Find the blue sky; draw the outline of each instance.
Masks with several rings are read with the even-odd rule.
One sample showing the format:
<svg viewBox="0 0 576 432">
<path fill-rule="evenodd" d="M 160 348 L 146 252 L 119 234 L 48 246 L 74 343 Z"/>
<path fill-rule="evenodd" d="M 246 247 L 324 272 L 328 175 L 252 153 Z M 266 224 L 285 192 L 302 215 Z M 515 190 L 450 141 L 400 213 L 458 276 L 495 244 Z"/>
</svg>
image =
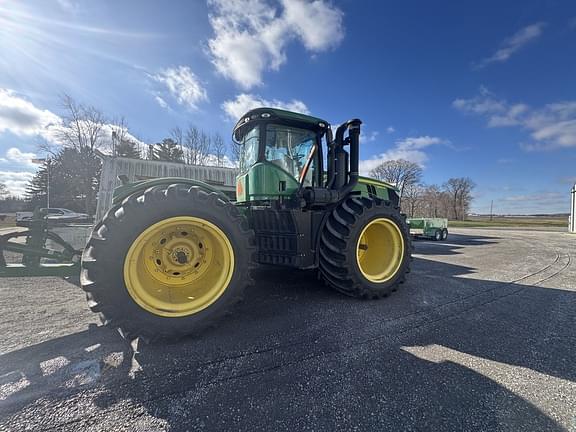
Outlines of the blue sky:
<svg viewBox="0 0 576 432">
<path fill-rule="evenodd" d="M 364 173 L 384 159 L 403 157 L 423 165 L 425 182 L 440 184 L 452 176 L 470 176 L 477 185 L 473 210 L 487 213 L 492 199 L 497 213 L 529 213 L 568 212 L 570 185 L 576 182 L 576 1 L 414 1 L 396 2 L 337 0 L 150 1 L 6 0 L 0 2 L 0 179 L 15 193 L 20 193 L 35 167 L 29 160 L 39 154 L 38 143 L 42 140 L 56 141 L 53 131 L 61 121 L 60 97 L 64 92 L 84 103 L 95 105 L 109 116 L 125 116 L 132 134 L 148 144 L 162 139 L 175 126 L 193 124 L 228 137 L 237 115 L 253 106 L 266 104 L 312 113 L 335 124 L 355 116 L 364 120 L 361 163 Z"/>
</svg>

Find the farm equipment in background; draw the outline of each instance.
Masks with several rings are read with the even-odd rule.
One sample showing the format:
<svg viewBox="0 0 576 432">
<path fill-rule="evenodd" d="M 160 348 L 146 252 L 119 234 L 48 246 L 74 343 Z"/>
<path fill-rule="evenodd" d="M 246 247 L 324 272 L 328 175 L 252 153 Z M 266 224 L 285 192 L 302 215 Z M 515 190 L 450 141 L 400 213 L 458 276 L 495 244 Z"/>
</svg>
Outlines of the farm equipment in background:
<svg viewBox="0 0 576 432">
<path fill-rule="evenodd" d="M 50 231 L 51 223 L 47 216 L 46 209 L 37 209 L 27 221 L 27 228 L 17 228 L 13 231 L 0 235 L 0 277 L 16 277 L 53 276 L 78 279 L 80 268 L 80 262 L 82 251 L 76 249 L 55 232 Z"/>
<path fill-rule="evenodd" d="M 446 240 L 448 237 L 448 220 L 444 218 L 409 218 L 407 221 L 412 236 L 417 238 L 422 237 L 437 241 Z"/>
<path fill-rule="evenodd" d="M 173 178 L 158 179 L 123 185 L 118 188 L 112 207 L 95 226 L 82 257 L 81 284 L 86 294 L 90 308 L 111 325 L 119 328 L 125 337 L 151 339 L 176 337 L 201 331 L 225 315 L 242 297 L 245 287 L 251 282 L 250 271 L 257 264 L 279 265 L 302 269 L 318 269 L 321 279 L 332 288 L 349 296 L 371 299 L 384 297 L 397 289 L 409 271 L 411 255 L 411 240 L 404 216 L 400 212 L 397 189 L 389 184 L 358 176 L 360 120 L 354 119 L 339 126 L 334 135 L 327 121 L 310 116 L 272 108 L 259 108 L 250 111 L 239 120 L 233 131 L 234 142 L 241 147 L 240 172 L 237 178 L 235 203 L 213 186 L 199 181 Z"/>
</svg>

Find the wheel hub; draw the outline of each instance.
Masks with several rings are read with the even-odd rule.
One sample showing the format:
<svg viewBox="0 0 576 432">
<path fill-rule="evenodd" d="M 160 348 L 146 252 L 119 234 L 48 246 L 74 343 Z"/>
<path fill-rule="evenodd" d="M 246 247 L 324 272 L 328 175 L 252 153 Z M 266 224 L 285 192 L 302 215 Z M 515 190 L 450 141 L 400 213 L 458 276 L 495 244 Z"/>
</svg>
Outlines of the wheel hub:
<svg viewBox="0 0 576 432">
<path fill-rule="evenodd" d="M 164 283 L 181 285 L 183 281 L 192 280 L 200 276 L 207 263 L 206 246 L 207 240 L 202 237 L 200 230 L 184 226 L 175 226 L 170 229 L 158 233 L 151 238 L 146 248 L 152 250 L 146 263 L 146 268 L 154 279 Z"/>
<path fill-rule="evenodd" d="M 385 218 L 379 218 L 373 220 L 365 226 L 360 235 L 358 240 L 356 252 L 357 263 L 360 271 L 366 279 L 373 283 L 382 283 L 387 281 L 396 275 L 401 265 L 404 253 L 404 243 L 402 235 L 398 227 L 392 220 Z"/>
</svg>

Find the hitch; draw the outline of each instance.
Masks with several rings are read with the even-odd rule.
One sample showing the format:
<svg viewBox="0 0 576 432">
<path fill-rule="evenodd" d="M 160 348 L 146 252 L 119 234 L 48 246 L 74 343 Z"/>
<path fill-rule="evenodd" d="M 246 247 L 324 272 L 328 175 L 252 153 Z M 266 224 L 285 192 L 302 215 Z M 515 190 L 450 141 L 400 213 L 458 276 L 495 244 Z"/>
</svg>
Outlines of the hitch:
<svg viewBox="0 0 576 432">
<path fill-rule="evenodd" d="M 82 251 L 75 249 L 59 235 L 49 230 L 49 221 L 45 210 L 36 209 L 28 227 L 5 234 L 0 235 L 0 277 L 33 277 L 38 276 L 75 277 L 79 276 Z M 7 263 L 6 253 L 20 255 L 20 263 Z M 48 240 L 60 248 L 56 249 L 47 246 Z"/>
</svg>

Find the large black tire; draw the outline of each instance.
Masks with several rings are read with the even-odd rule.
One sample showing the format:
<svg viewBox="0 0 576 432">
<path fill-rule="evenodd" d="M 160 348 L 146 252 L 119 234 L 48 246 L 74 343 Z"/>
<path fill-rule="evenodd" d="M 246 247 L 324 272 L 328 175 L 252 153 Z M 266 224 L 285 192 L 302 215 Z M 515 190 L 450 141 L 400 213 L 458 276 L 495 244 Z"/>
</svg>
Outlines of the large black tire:
<svg viewBox="0 0 576 432">
<path fill-rule="evenodd" d="M 412 245 L 405 215 L 401 214 L 399 208 L 395 206 L 389 201 L 384 201 L 376 198 L 358 197 L 349 197 L 333 210 L 326 223 L 320 239 L 320 256 L 319 265 L 321 276 L 329 286 L 346 295 L 354 297 L 372 299 L 384 297 L 397 290 L 400 284 L 404 283 L 406 275 L 410 270 Z M 380 218 L 387 219 L 397 226 L 400 232 L 404 246 L 400 266 L 390 279 L 376 283 L 366 278 L 361 271 L 356 255 L 360 236 L 364 228 L 373 221 Z"/>
<path fill-rule="evenodd" d="M 169 186 L 157 186 L 126 198 L 121 205 L 112 208 L 95 228 L 83 254 L 82 261 L 81 284 L 86 294 L 90 309 L 99 314 L 105 324 L 119 328 L 122 335 L 129 340 L 139 337 L 146 341 L 158 339 L 171 339 L 198 332 L 213 324 L 230 310 L 242 297 L 244 289 L 251 281 L 249 272 L 253 262 L 254 234 L 245 218 L 234 205 L 216 193 L 206 191 L 196 186 L 189 188 L 183 185 L 174 184 Z M 131 245 L 144 230 L 158 222 L 179 216 L 190 216 L 203 219 L 215 225 L 227 236 L 234 252 L 234 266 L 231 278 L 224 291 L 216 301 L 197 313 L 181 317 L 167 317 L 154 314 L 137 304 L 128 291 L 124 276 L 124 262 Z"/>
<path fill-rule="evenodd" d="M 443 230 L 442 228 L 442 240 L 447 240 L 448 236 L 448 231 L 445 227 Z"/>
</svg>

